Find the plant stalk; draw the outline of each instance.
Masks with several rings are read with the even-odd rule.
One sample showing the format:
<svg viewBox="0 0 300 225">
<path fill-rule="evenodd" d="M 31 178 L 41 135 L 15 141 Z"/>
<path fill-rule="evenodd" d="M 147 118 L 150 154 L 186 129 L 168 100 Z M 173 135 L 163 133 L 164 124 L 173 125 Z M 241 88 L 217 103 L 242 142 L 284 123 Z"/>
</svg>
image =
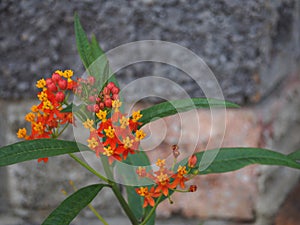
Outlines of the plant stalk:
<svg viewBox="0 0 300 225">
<path fill-rule="evenodd" d="M 109 184 L 111 184 L 110 180 L 109 180 L 105 177 L 99 173 L 87 164 L 84 162 L 82 160 L 72 153 L 69 153 L 69 156 L 72 158 L 82 166 L 84 167 L 92 173 L 98 177 L 102 180 Z"/>
<path fill-rule="evenodd" d="M 133 225 L 137 225 L 139 224 L 135 216 L 127 203 L 124 198 L 117 185 L 113 180 L 112 182 L 113 176 L 112 172 L 109 167 L 108 161 L 106 158 L 102 157 L 101 158 L 102 164 L 104 168 L 106 175 L 110 180 L 109 179 L 109 184 L 110 184 L 113 191 L 121 206 L 128 217 L 132 224 Z"/>
<path fill-rule="evenodd" d="M 105 225 L 109 225 L 106 221 L 96 210 L 91 204 L 88 204 L 88 206 L 90 209 L 99 220 Z"/>
</svg>

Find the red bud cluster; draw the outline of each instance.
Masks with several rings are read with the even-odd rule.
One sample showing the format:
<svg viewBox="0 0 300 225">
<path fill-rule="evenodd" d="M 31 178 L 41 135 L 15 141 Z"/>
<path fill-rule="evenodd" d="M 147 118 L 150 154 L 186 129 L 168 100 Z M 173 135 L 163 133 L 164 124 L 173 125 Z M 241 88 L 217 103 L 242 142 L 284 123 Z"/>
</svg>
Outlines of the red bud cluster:
<svg viewBox="0 0 300 225">
<path fill-rule="evenodd" d="M 82 99 L 88 103 L 87 108 L 87 110 L 93 112 L 97 113 L 105 108 L 111 108 L 112 106 L 112 101 L 118 99 L 119 89 L 113 82 L 109 82 L 99 93 L 96 86 L 96 81 L 94 77 L 90 76 L 86 79 L 79 79 L 78 81 L 79 85 L 76 89 L 75 93 L 81 97 L 81 99 Z"/>
</svg>

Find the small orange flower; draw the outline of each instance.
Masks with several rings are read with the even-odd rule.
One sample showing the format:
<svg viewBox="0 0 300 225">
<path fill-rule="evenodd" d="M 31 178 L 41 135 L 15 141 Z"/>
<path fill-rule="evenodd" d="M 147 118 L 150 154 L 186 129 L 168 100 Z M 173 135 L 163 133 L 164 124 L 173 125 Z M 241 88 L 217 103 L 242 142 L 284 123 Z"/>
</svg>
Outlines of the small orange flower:
<svg viewBox="0 0 300 225">
<path fill-rule="evenodd" d="M 158 197 L 160 194 L 156 192 L 155 191 L 154 187 L 151 188 L 149 192 L 148 189 L 148 187 L 139 187 L 141 188 L 136 188 L 136 190 L 137 194 L 138 194 L 143 197 L 144 197 L 144 202 L 143 206 L 144 208 L 148 206 L 149 204 L 152 208 L 153 206 L 154 208 L 155 202 L 154 198 Z"/>
</svg>

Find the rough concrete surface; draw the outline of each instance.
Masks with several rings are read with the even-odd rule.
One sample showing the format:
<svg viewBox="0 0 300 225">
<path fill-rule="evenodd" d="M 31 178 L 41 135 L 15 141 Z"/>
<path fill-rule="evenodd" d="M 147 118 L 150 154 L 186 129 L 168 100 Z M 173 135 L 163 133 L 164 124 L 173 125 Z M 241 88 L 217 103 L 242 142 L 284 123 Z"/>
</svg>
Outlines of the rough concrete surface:
<svg viewBox="0 0 300 225">
<path fill-rule="evenodd" d="M 70 68 L 75 70 L 76 74 L 81 75 L 83 70 L 76 50 L 73 26 L 73 13 L 77 11 L 88 34 L 95 33 L 103 48 L 106 51 L 125 43 L 139 40 L 156 39 L 177 43 L 192 50 L 203 59 L 209 65 L 221 84 L 225 97 L 238 103 L 256 102 L 260 97 L 264 96 L 286 75 L 290 73 L 297 64 L 296 60 L 299 55 L 300 36 L 299 31 L 299 0 L 259 0 L 242 2 L 238 0 L 214 1 L 169 0 L 165 1 L 148 0 L 144 1 L 125 1 L 121 0 L 109 1 L 66 1 L 49 0 L 45 1 L 27 0 L 16 1 L 10 0 L 2 0 L 0 4 L 0 98 L 5 99 L 31 98 L 34 88 L 35 80 L 45 75 L 50 75 L 54 70 Z M 153 63 L 140 63 L 119 72 L 123 85 L 137 78 L 150 75 L 161 76 L 175 81 L 193 96 L 199 96 L 202 92 L 189 76 L 169 66 Z M 170 92 L 170 96 L 177 92 Z"/>
</svg>

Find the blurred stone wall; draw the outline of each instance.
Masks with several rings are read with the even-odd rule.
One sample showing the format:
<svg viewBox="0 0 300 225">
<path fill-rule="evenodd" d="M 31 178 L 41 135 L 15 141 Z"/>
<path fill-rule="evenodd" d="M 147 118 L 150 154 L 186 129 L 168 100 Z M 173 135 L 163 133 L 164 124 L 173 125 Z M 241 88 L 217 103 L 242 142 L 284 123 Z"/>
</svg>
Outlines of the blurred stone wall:
<svg viewBox="0 0 300 225">
<path fill-rule="evenodd" d="M 227 131 L 223 146 L 255 146 L 272 148 L 286 153 L 296 149 L 300 145 L 299 132 L 299 99 L 300 16 L 300 2 L 296 0 L 259 0 L 247 1 L 231 0 L 195 1 L 175 0 L 157 1 L 153 0 L 75 1 L 47 0 L 43 1 L 27 0 L 14 1 L 2 0 L 0 6 L 0 109 L 1 116 L 0 127 L 0 145 L 16 142 L 15 134 L 19 127 L 24 126 L 23 116 L 30 108 L 34 94 L 36 80 L 44 76 L 49 76 L 56 69 L 73 69 L 79 77 L 84 71 L 76 49 L 73 27 L 73 14 L 77 11 L 84 27 L 88 34 L 94 33 L 105 51 L 132 41 L 154 39 L 174 42 L 188 48 L 204 59 L 214 73 L 222 88 L 225 98 L 245 106 L 242 110 L 228 110 Z M 181 198 L 174 196 L 178 203 L 173 206 L 166 203 L 158 215 L 168 217 L 173 214 L 240 221 L 251 224 L 255 223 L 263 225 L 271 224 L 286 195 L 297 182 L 299 174 L 293 170 L 254 166 L 237 172 L 215 176 L 208 176 L 197 181 L 200 191 L 195 195 Z M 83 172 L 69 159 L 57 157 L 45 165 L 29 162 L 0 169 L 0 214 L 8 211 L 25 220 L 39 222 L 65 197 L 59 192 L 63 188 L 71 192 L 68 180 L 72 179 L 79 186 L 94 182 L 93 178 Z M 165 77 L 176 82 L 194 97 L 202 96 L 202 92 L 192 80 L 179 70 L 157 63 L 140 63 L 121 70 L 117 75 L 123 85 L 141 77 L 152 75 Z M 121 212 L 111 193 L 105 191 L 94 204 L 100 209 L 113 216 Z M 168 147 L 179 133 L 171 130 L 162 146 Z M 209 137 L 204 134 L 198 145 L 201 147 Z M 200 118 L 207 122 L 206 112 L 199 111 Z M 190 210 L 191 205 L 183 201 L 186 197 L 195 206 Z M 83 217 L 90 217 L 89 212 L 84 212 Z M 200 124 L 209 130 L 209 124 Z M 169 96 L 177 94 L 170 90 Z M 187 143 L 181 148 L 190 148 Z M 171 117 L 168 123 L 173 124 Z"/>
<path fill-rule="evenodd" d="M 297 64 L 296 60 L 299 56 L 299 3 L 295 0 L 266 0 L 244 1 L 234 0 L 202 1 L 169 0 L 163 1 L 147 0 L 125 1 L 121 0 L 107 1 L 66 1 L 49 0 L 45 1 L 27 0 L 16 1 L 2 0 L 0 4 L 0 19 L 1 23 L 0 46 L 0 98 L 7 99 L 31 98 L 34 88 L 35 80 L 57 69 L 73 68 L 78 75 L 83 72 L 76 48 L 73 27 L 73 14 L 77 11 L 88 34 L 95 33 L 102 47 L 106 51 L 125 43 L 138 40 L 155 39 L 174 42 L 188 48 L 204 59 L 218 79 L 223 90 L 225 97 L 238 103 L 244 103 L 255 102 L 261 96 L 267 95 L 278 82 L 294 69 Z M 189 77 L 182 75 L 179 71 L 159 65 L 141 64 L 120 72 L 124 83 L 145 75 L 159 75 L 173 80 L 183 87 L 194 96 L 201 94 L 198 86 L 192 83 Z"/>
</svg>

